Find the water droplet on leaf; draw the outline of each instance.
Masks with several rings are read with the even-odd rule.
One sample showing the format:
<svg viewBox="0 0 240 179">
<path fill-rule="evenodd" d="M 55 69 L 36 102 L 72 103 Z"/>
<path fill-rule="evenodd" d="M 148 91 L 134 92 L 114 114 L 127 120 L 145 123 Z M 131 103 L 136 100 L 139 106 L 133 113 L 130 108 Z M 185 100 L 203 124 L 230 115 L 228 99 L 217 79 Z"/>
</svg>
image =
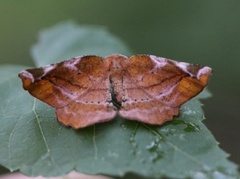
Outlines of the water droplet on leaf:
<svg viewBox="0 0 240 179">
<path fill-rule="evenodd" d="M 184 128 L 185 133 L 186 132 L 195 132 L 200 130 L 200 127 L 196 125 L 191 122 L 187 122 L 180 120 L 173 120 L 172 123 L 174 125 L 176 125 L 183 124 L 187 126 Z"/>
<path fill-rule="evenodd" d="M 150 157 L 150 161 L 153 162 L 155 162 L 162 158 L 164 153 L 160 150 L 160 140 L 157 136 L 153 142 L 152 140 L 150 144 L 146 146 L 146 149 L 151 153 Z"/>
<path fill-rule="evenodd" d="M 185 124 L 188 126 L 183 130 L 186 132 L 194 132 L 199 131 L 200 127 L 190 122 Z"/>
</svg>

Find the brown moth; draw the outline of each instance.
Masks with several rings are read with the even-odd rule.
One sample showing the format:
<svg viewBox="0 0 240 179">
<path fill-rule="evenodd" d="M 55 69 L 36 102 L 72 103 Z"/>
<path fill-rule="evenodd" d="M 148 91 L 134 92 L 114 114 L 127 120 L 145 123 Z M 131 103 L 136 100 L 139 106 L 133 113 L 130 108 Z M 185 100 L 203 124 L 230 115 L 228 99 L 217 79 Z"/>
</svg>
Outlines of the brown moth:
<svg viewBox="0 0 240 179">
<path fill-rule="evenodd" d="M 97 56 L 86 56 L 76 57 L 59 63 L 48 65 L 44 67 L 29 69 L 22 71 L 19 75 L 23 84 L 23 88 L 35 97 L 55 108 L 57 117 L 62 124 L 76 128 L 82 128 L 96 123 L 105 122 L 113 119 L 117 114 L 126 119 L 139 121 L 150 124 L 160 125 L 178 115 L 181 105 L 201 92 L 206 87 L 212 71 L 210 67 L 180 62 L 152 55 L 136 55 L 129 57 L 119 54 L 113 54 L 104 58 Z M 113 101 L 113 97 L 118 102 L 118 108 Z"/>
</svg>

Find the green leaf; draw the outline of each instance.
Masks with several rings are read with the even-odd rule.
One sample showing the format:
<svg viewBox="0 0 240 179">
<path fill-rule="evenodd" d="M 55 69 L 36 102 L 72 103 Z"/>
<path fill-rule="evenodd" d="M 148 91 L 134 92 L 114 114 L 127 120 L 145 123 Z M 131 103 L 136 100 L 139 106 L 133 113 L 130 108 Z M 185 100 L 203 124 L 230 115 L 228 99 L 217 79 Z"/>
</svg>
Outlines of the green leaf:
<svg viewBox="0 0 240 179">
<path fill-rule="evenodd" d="M 228 155 L 218 147 L 218 144 L 210 132 L 201 121 L 205 118 L 198 98 L 194 98 L 182 107 L 180 116 L 162 126 L 152 126 L 137 122 L 125 120 L 119 117 L 110 122 L 99 124 L 86 128 L 78 130 L 63 126 L 57 122 L 54 109 L 30 96 L 27 92 L 22 89 L 20 80 L 17 77 L 17 73 L 24 67 L 14 66 L 1 66 L 0 71 L 0 116 L 0 164 L 8 168 L 12 171 L 19 170 L 27 175 L 35 176 L 39 175 L 48 176 L 64 175 L 73 170 L 88 174 L 102 174 L 119 178 L 159 178 L 164 176 L 174 178 L 236 178 L 238 174 L 237 167 L 235 164 L 227 160 Z M 58 59 L 66 58 L 88 54 L 108 55 L 115 52 L 130 54 L 129 50 L 118 39 L 102 28 L 79 26 L 71 22 L 67 22 L 56 26 L 42 32 L 40 38 L 40 42 L 33 47 L 33 56 L 37 65 L 43 65 L 54 62 Z M 208 92 L 204 92 L 203 97 L 209 96 Z"/>
</svg>

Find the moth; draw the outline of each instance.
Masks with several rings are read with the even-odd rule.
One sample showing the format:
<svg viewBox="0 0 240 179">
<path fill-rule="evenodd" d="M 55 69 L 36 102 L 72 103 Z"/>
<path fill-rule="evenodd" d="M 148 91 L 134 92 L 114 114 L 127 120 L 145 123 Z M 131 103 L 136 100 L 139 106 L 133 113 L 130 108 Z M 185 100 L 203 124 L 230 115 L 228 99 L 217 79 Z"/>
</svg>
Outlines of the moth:
<svg viewBox="0 0 240 179">
<path fill-rule="evenodd" d="M 44 67 L 29 69 L 20 72 L 19 76 L 22 80 L 23 88 L 36 98 L 55 108 L 57 118 L 64 126 L 71 126 L 76 129 L 111 120 L 117 115 L 129 120 L 135 120 L 149 124 L 160 125 L 178 115 L 181 105 L 200 93 L 207 85 L 212 71 L 210 67 L 181 62 L 176 61 L 152 55 L 136 55 L 129 57 L 119 54 L 113 54 L 106 57 L 94 56 L 79 56 L 59 63 L 48 65 Z"/>
</svg>

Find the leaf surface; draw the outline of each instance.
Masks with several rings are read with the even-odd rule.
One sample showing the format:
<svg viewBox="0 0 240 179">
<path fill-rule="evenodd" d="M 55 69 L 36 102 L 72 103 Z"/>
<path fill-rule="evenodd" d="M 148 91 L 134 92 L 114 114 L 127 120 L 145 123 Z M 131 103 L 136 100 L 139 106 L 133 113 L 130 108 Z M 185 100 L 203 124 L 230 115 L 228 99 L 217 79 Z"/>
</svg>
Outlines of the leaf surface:
<svg viewBox="0 0 240 179">
<path fill-rule="evenodd" d="M 204 115 L 198 98 L 195 98 L 182 106 L 180 116 L 162 126 L 152 126 L 132 121 L 128 121 L 117 117 L 113 121 L 78 130 L 63 126 L 57 122 L 54 109 L 35 99 L 22 89 L 20 79 L 17 78 L 17 73 L 24 67 L 14 66 L 2 66 L 0 69 L 0 75 L 3 76 L 0 80 L 0 163 L 12 171 L 19 170 L 27 175 L 35 176 L 39 175 L 48 176 L 52 176 L 63 175 L 72 170 L 76 170 L 82 173 L 91 174 L 102 174 L 116 177 L 135 178 L 133 177 L 152 178 L 159 178 L 162 176 L 174 178 L 234 178 L 238 175 L 237 166 L 233 163 L 227 160 L 227 154 L 218 147 L 218 144 L 211 133 L 202 122 Z M 37 66 L 56 62 L 56 60 L 73 57 L 78 55 L 95 54 L 103 56 L 116 52 L 128 55 L 131 53 L 122 42 L 105 30 L 95 27 L 81 27 L 71 22 L 67 22 L 45 30 L 41 33 L 39 42 L 33 47 L 32 52 L 34 60 Z M 202 95 L 203 98 L 210 94 L 205 91 Z"/>
<path fill-rule="evenodd" d="M 68 59 L 74 57 L 86 55 L 93 55 L 106 56 L 114 53 L 118 53 L 127 55 L 131 54 L 129 50 L 123 42 L 118 38 L 108 32 L 106 28 L 99 26 L 79 26 L 71 21 L 66 21 L 68 22 L 61 23 L 53 27 L 41 31 L 39 37 L 39 43 L 35 44 L 32 49 L 32 55 L 36 66 L 42 66 L 46 65 L 50 63 L 54 63 Z"/>
</svg>

